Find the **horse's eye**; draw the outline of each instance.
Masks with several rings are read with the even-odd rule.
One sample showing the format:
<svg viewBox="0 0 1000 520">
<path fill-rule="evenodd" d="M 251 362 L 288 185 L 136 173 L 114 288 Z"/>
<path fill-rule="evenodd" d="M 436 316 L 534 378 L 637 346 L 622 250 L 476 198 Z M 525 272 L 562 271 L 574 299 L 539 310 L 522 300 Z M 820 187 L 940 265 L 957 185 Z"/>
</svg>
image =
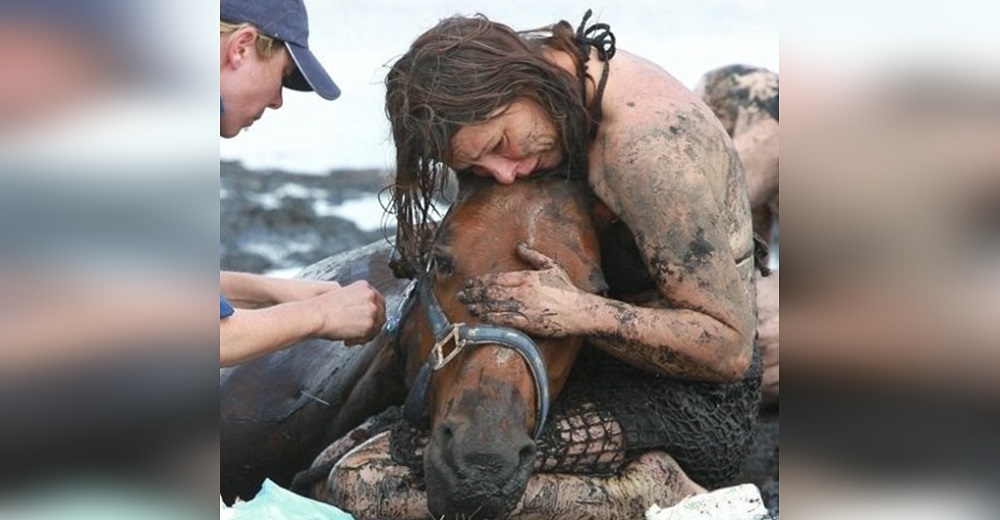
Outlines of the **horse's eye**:
<svg viewBox="0 0 1000 520">
<path fill-rule="evenodd" d="M 434 260 L 435 264 L 435 270 L 439 275 L 446 276 L 454 275 L 455 267 L 452 257 L 445 255 L 436 255 Z"/>
</svg>

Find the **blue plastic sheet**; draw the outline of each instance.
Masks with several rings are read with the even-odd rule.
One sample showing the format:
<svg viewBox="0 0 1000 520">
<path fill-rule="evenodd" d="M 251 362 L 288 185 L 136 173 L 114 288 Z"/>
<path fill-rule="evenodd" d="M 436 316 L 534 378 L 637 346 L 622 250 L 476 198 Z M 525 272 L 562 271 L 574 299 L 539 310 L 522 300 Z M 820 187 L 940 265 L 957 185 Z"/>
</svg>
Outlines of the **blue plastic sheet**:
<svg viewBox="0 0 1000 520">
<path fill-rule="evenodd" d="M 265 480 L 259 493 L 251 501 L 235 503 L 231 510 L 233 514 L 230 520 L 354 520 L 353 516 L 333 506 L 304 497 L 284 489 L 268 479 Z"/>
</svg>

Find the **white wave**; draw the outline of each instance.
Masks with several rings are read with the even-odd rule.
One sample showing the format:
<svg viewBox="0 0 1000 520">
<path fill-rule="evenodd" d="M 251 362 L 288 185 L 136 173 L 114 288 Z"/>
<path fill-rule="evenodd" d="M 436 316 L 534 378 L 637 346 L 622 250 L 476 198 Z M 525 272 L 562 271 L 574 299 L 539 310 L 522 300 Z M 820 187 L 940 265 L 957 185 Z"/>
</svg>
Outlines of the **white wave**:
<svg viewBox="0 0 1000 520">
<path fill-rule="evenodd" d="M 313 209 L 318 216 L 335 216 L 352 221 L 361 230 L 367 232 L 377 230 L 382 228 L 384 212 L 379 202 L 377 195 L 373 194 L 356 199 L 350 199 L 336 206 L 323 199 L 313 201 Z"/>
<path fill-rule="evenodd" d="M 324 189 L 316 188 L 310 188 L 298 183 L 287 182 L 272 192 L 274 196 L 280 198 L 284 197 L 303 198 L 324 198 L 329 196 L 329 191 Z"/>
</svg>

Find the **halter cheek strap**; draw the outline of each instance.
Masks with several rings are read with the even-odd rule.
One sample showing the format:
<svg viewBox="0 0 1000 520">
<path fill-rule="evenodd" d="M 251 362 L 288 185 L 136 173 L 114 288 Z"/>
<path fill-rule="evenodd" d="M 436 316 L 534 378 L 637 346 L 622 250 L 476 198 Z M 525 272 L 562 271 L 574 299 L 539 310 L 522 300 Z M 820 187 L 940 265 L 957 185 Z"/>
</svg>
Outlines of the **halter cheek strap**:
<svg viewBox="0 0 1000 520">
<path fill-rule="evenodd" d="M 416 427 L 426 427 L 429 419 L 426 412 L 426 402 L 433 373 L 447 365 L 464 349 L 471 346 L 490 344 L 513 349 L 525 360 L 533 377 L 536 393 L 536 422 L 533 437 L 537 440 L 543 430 L 550 404 L 548 375 L 542 356 L 533 340 L 522 332 L 509 328 L 490 325 L 470 325 L 449 322 L 432 291 L 428 277 L 425 273 L 419 277 L 416 284 L 417 293 L 434 333 L 435 344 L 411 385 L 404 407 L 404 417 Z M 445 351 L 451 345 L 451 351 Z"/>
</svg>

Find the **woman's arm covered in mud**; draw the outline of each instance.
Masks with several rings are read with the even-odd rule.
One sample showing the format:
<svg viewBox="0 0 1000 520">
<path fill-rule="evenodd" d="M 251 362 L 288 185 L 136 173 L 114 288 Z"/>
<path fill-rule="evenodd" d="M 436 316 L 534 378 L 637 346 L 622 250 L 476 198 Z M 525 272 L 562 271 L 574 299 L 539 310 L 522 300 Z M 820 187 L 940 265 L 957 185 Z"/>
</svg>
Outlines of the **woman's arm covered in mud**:
<svg viewBox="0 0 1000 520">
<path fill-rule="evenodd" d="M 582 335 L 601 348 L 631 364 L 668 375 L 696 380 L 731 381 L 741 378 L 750 362 L 754 329 L 753 304 L 736 265 L 718 198 L 725 196 L 725 179 L 729 168 L 739 168 L 729 141 L 696 109 L 672 110 L 652 125 L 629 125 L 627 132 L 603 141 L 606 160 L 595 191 L 632 230 L 660 297 L 654 301 L 638 305 L 579 291 L 554 261 L 524 246 L 517 252 L 538 271 L 524 271 L 487 276 L 472 282 L 460 296 L 473 314 L 493 323 L 516 327 L 533 334 L 552 337 Z"/>
<path fill-rule="evenodd" d="M 731 250 L 723 205 L 729 168 L 740 167 L 731 160 L 731 145 L 698 106 L 675 106 L 629 125 L 618 125 L 624 131 L 608 134 L 603 143 L 605 160 L 602 179 L 609 193 L 613 211 L 631 228 L 650 275 L 661 297 L 656 303 L 642 306 L 591 296 L 592 317 L 578 329 L 615 356 L 645 368 L 684 378 L 729 381 L 741 378 L 750 362 L 754 326 L 753 307 L 735 262 L 737 253 Z"/>
<path fill-rule="evenodd" d="M 604 143 L 605 160 L 603 178 L 613 200 L 612 210 L 632 229 L 638 246 L 662 299 L 654 306 L 642 306 L 591 296 L 592 317 L 581 323 L 579 330 L 592 338 L 593 342 L 621 359 L 660 372 L 685 378 L 728 381 L 740 379 L 750 362 L 754 329 L 753 306 L 735 263 L 737 253 L 731 250 L 722 199 L 729 168 L 740 167 L 731 160 L 731 144 L 696 106 L 663 113 L 653 123 L 618 126 L 629 129 L 616 135 L 609 133 Z"/>
</svg>

